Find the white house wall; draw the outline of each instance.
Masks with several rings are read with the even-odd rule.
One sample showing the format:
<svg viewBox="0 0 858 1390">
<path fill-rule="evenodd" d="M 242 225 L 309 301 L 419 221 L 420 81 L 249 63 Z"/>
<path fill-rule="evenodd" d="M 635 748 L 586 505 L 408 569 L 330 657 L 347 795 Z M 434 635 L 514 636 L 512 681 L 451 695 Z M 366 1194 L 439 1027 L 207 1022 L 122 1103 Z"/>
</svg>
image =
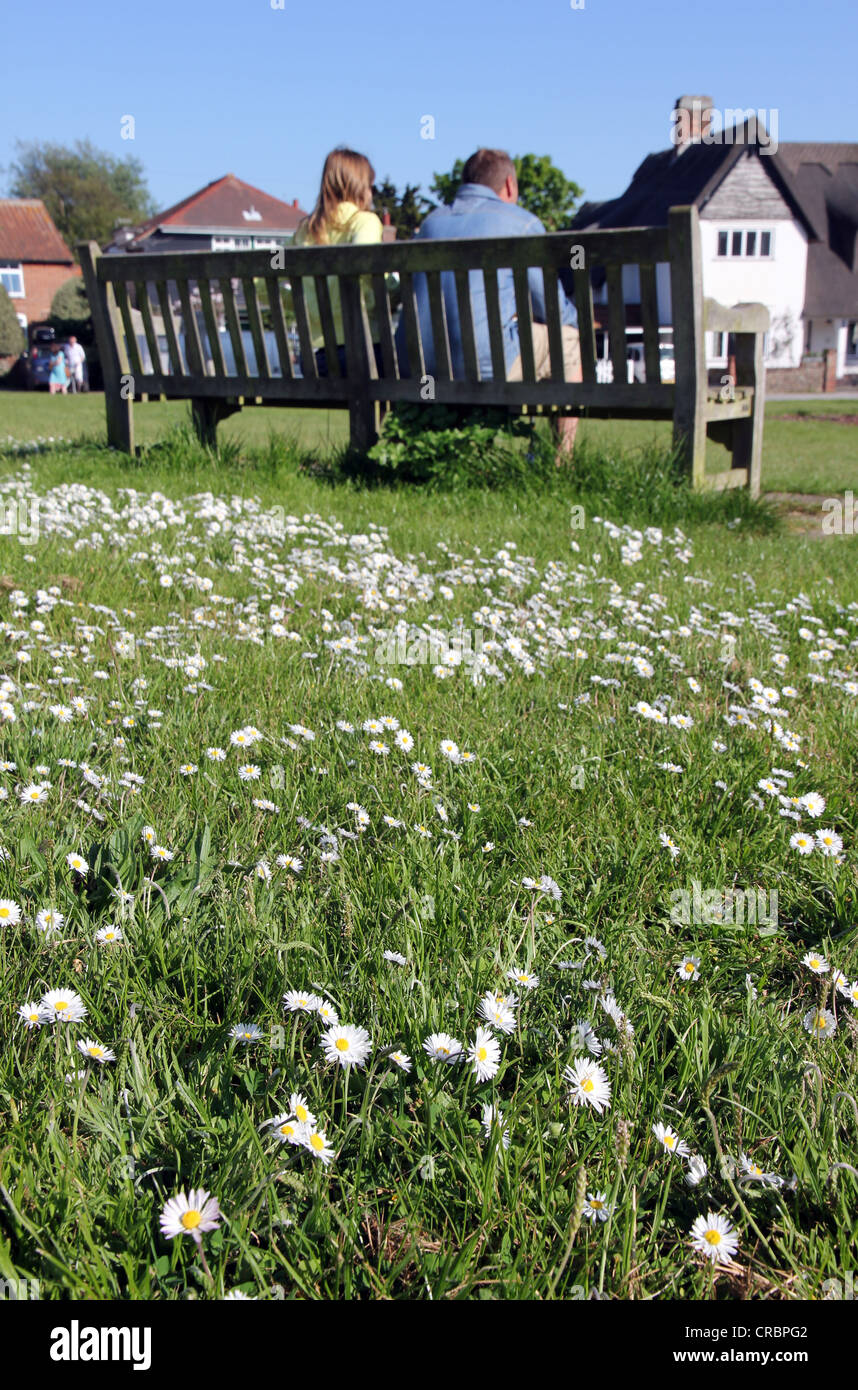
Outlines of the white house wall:
<svg viewBox="0 0 858 1390">
<path fill-rule="evenodd" d="M 703 216 L 700 221 L 703 288 L 704 295 L 728 306 L 744 302 L 761 302 L 769 309 L 774 331 L 769 334 L 768 366 L 791 367 L 800 365 L 804 343 L 803 309 L 805 297 L 807 257 L 807 235 L 795 221 L 768 221 L 764 218 L 716 220 Z M 772 232 L 772 254 L 770 258 L 718 256 L 718 232 L 732 232 L 741 230 L 757 230 L 768 230 Z"/>
</svg>

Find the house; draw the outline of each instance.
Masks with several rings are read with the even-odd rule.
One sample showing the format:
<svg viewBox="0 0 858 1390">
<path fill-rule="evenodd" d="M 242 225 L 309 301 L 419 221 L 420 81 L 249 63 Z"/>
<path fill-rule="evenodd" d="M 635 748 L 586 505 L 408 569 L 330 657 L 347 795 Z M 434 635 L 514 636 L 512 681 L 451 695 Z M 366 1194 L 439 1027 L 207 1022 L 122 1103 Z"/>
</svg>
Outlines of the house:
<svg viewBox="0 0 858 1390">
<path fill-rule="evenodd" d="M 43 321 L 48 318 L 54 293 L 70 278 L 81 273 L 79 267 L 75 265 L 72 253 L 55 226 L 44 203 L 38 199 L 0 199 L 0 281 L 10 296 L 22 327 L 25 331 L 31 323 Z"/>
<path fill-rule="evenodd" d="M 858 144 L 776 143 L 753 114 L 732 125 L 714 121 L 711 97 L 683 96 L 673 110 L 686 117 L 681 134 L 669 148 L 644 158 L 624 193 L 611 201 L 583 204 L 572 225 L 583 230 L 666 224 L 670 206 L 694 204 L 700 213 L 703 294 L 727 305 L 751 301 L 764 302 L 772 317 L 765 347 L 770 389 L 834 389 L 835 381 L 858 384 Z M 636 267 L 623 269 L 628 324 L 640 324 L 640 289 Z M 706 344 L 707 364 L 714 370 L 727 368 L 730 347 L 725 334 L 708 334 Z M 669 267 L 657 267 L 659 323 L 671 322 Z M 604 299 L 597 284 L 593 300 Z"/>
<path fill-rule="evenodd" d="M 123 226 L 116 229 L 112 243 L 105 249 L 108 254 L 197 250 L 276 249 L 291 243 L 298 225 L 306 215 L 296 199 L 288 204 L 242 181 L 232 174 L 226 174 L 137 227 Z"/>
</svg>

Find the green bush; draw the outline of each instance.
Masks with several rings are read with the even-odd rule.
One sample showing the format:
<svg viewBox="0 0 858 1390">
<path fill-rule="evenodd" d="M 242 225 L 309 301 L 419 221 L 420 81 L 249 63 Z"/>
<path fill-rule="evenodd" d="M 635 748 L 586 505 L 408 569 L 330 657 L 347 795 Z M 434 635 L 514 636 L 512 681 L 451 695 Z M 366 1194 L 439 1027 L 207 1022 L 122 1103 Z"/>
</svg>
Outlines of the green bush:
<svg viewBox="0 0 858 1390">
<path fill-rule="evenodd" d="M 25 340 L 23 331 L 18 321 L 15 308 L 4 286 L 0 285 L 0 357 L 18 356 L 24 349 Z"/>
<path fill-rule="evenodd" d="M 521 485 L 549 476 L 554 466 L 553 455 L 537 434 L 533 417 L 510 416 L 506 411 L 494 409 L 459 409 L 445 406 L 399 403 L 385 418 L 378 442 L 366 455 L 377 477 L 424 483 L 446 488 Z"/>
<path fill-rule="evenodd" d="M 66 336 L 74 334 L 85 346 L 93 341 L 92 316 L 82 277 L 76 276 L 65 281 L 54 294 L 51 305 L 49 321 L 59 335 Z"/>
</svg>

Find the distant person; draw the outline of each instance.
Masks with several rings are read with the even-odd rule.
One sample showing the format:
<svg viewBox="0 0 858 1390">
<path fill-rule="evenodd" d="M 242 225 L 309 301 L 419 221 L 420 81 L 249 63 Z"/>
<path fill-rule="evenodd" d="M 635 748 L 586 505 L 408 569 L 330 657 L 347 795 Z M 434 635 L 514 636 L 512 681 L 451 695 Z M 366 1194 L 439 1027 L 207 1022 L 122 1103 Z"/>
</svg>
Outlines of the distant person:
<svg viewBox="0 0 858 1390">
<path fill-rule="evenodd" d="M 519 190 L 514 163 L 506 152 L 481 147 L 467 160 L 453 206 L 435 208 L 423 222 L 414 239 L 495 238 L 544 234 L 546 229 L 538 217 L 517 206 Z M 500 269 L 497 276 L 507 381 L 522 381 L 522 359 L 512 270 Z M 551 370 L 542 271 L 532 267 L 528 272 L 533 327 L 532 334 L 537 381 L 549 378 Z M 485 289 L 481 271 L 470 271 L 469 285 L 480 379 L 493 378 Z M 454 379 L 465 379 L 464 357 L 454 273 L 442 272 L 441 279 Z M 570 382 L 582 380 L 576 309 L 559 285 L 565 379 Z M 413 277 L 427 374 L 436 375 L 427 279 L 422 273 Z M 571 457 L 578 423 L 576 418 L 558 417 L 554 423 L 561 454 Z M 403 320 L 397 331 L 397 350 L 401 365 L 407 358 Z"/>
<path fill-rule="evenodd" d="M 50 360 L 49 389 L 49 394 L 67 394 L 69 375 L 70 375 L 65 354 L 61 346 L 57 345 L 52 352 Z"/>
<path fill-rule="evenodd" d="M 79 393 L 83 391 L 85 381 L 84 372 L 86 361 L 86 353 L 74 335 L 70 335 L 66 348 L 66 357 L 70 372 L 70 385 L 73 393 Z"/>
<path fill-rule="evenodd" d="M 293 245 L 299 247 L 378 244 L 382 242 L 382 222 L 371 209 L 375 171 L 364 155 L 340 146 L 327 155 L 323 170 L 320 190 L 314 210 L 297 228 Z M 312 280 L 303 278 L 303 286 L 318 377 L 327 377 L 329 373 L 318 301 Z M 338 278 L 330 276 L 328 282 L 341 375 L 346 375 L 345 335 L 340 299 Z M 374 311 L 374 298 L 368 282 L 363 285 L 365 303 L 370 321 L 377 362 L 380 370 L 381 357 Z"/>
</svg>

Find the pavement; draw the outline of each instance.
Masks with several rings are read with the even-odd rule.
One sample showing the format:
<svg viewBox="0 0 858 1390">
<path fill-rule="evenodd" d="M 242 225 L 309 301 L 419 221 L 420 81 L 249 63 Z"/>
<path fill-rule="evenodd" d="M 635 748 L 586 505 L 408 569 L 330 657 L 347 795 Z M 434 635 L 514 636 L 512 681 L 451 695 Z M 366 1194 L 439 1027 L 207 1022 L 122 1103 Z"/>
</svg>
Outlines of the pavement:
<svg viewBox="0 0 858 1390">
<path fill-rule="evenodd" d="M 766 402 L 777 400 L 786 401 L 803 401 L 835 403 L 848 400 L 858 400 L 858 390 L 854 391 L 849 390 L 841 391 L 832 392 L 820 392 L 804 394 L 786 394 L 766 392 Z"/>
</svg>

